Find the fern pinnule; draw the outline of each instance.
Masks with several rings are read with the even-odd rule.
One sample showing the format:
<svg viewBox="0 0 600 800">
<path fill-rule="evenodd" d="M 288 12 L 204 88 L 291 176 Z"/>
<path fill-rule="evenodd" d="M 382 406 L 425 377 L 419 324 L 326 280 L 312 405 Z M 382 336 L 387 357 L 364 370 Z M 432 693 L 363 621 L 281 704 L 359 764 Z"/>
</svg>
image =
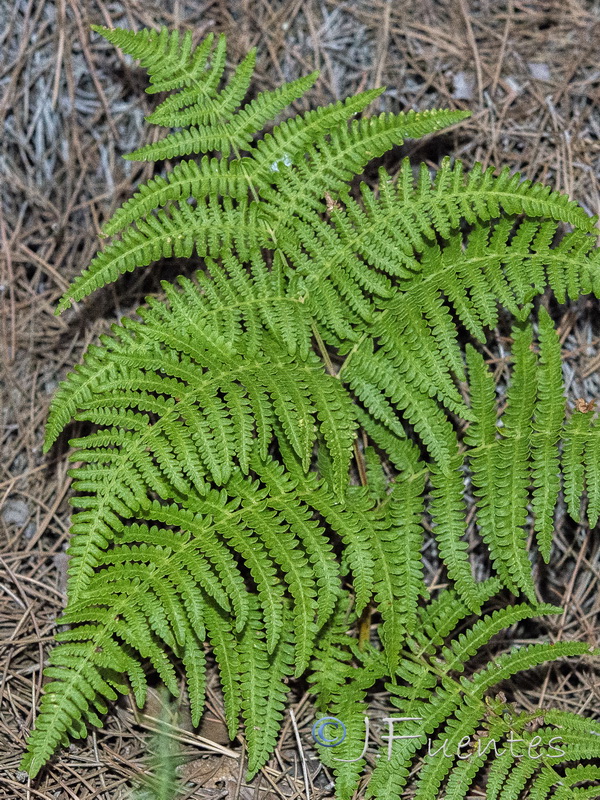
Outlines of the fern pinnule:
<svg viewBox="0 0 600 800">
<path fill-rule="evenodd" d="M 388 481 L 384 465 L 375 447 L 370 444 L 362 448 L 362 458 L 364 461 L 365 482 L 367 491 L 370 497 L 375 503 L 380 504 L 385 500 L 388 493 Z"/>
<path fill-rule="evenodd" d="M 414 628 L 417 622 L 417 610 L 419 599 L 428 595 L 424 582 L 421 555 L 423 532 L 421 521 L 423 510 L 423 493 L 425 477 L 422 472 L 411 475 L 405 475 L 394 485 L 388 498 L 384 501 L 387 505 L 383 519 L 374 524 L 371 536 L 371 545 L 375 558 L 375 575 L 374 596 L 382 621 L 379 629 L 386 656 L 390 674 L 394 674 L 402 644 L 408 632 Z"/>
<path fill-rule="evenodd" d="M 467 429 L 467 441 L 470 446 L 469 456 L 472 478 L 478 500 L 477 505 L 477 518 L 482 537 L 488 546 L 494 567 L 504 583 L 514 591 L 524 590 L 530 595 L 535 593 L 524 560 L 528 561 L 523 545 L 523 535 L 505 524 L 506 505 L 512 503 L 512 497 L 502 491 L 505 469 L 500 460 L 500 447 L 510 446 L 510 440 L 499 441 L 497 437 L 494 382 L 491 374 L 485 367 L 483 359 L 472 347 L 467 348 L 467 358 L 471 389 L 471 403 L 477 420 Z M 523 463 L 518 463 L 519 473 L 523 468 Z M 512 574 L 518 565 L 518 575 Z M 523 502 L 518 509 L 522 514 Z"/>
<path fill-rule="evenodd" d="M 440 556 L 446 566 L 448 574 L 459 594 L 474 613 L 480 609 L 478 598 L 478 587 L 473 577 L 468 557 L 468 545 L 465 539 L 466 527 L 466 506 L 464 496 L 464 455 L 457 453 L 449 461 L 448 469 L 444 470 L 434 463 L 430 466 L 429 475 L 431 486 L 431 498 L 429 508 L 433 525 L 433 531 Z"/>
<path fill-rule="evenodd" d="M 525 527 L 527 515 L 528 493 L 530 479 L 529 466 L 532 420 L 537 389 L 535 374 L 536 360 L 531 348 L 532 342 L 532 331 L 530 325 L 513 328 L 513 352 L 514 366 L 511 383 L 507 392 L 507 406 L 502 418 L 501 438 L 497 453 L 499 474 L 507 476 L 502 485 L 507 497 L 501 498 L 495 512 L 498 518 L 497 538 L 500 549 L 500 557 L 506 563 L 510 578 L 532 601 L 535 597 L 535 589 L 531 575 L 530 561 L 526 556 L 526 536 Z"/>
<path fill-rule="evenodd" d="M 590 433 L 594 430 L 593 421 L 594 414 L 593 403 L 588 404 L 584 401 L 579 401 L 566 424 L 563 436 L 562 467 L 564 478 L 564 494 L 569 514 L 575 519 L 579 518 L 582 498 L 584 493 L 586 472 L 585 463 L 586 444 L 590 438 Z"/>
<path fill-rule="evenodd" d="M 564 476 L 564 492 L 569 512 L 574 519 L 578 519 L 580 506 L 585 491 L 587 498 L 587 506 L 586 513 L 590 526 L 595 526 L 600 516 L 600 427 L 598 423 L 598 416 L 594 414 L 595 401 L 587 403 L 579 398 L 563 433 L 564 444 L 562 455 L 562 465 Z"/>
</svg>

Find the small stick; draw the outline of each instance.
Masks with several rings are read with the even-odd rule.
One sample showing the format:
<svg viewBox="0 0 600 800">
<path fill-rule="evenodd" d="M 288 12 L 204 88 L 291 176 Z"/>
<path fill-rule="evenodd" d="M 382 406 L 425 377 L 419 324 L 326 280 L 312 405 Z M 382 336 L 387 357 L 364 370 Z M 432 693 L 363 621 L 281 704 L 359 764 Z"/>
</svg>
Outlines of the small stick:
<svg viewBox="0 0 600 800">
<path fill-rule="evenodd" d="M 306 800 L 310 800 L 310 793 L 307 766 L 301 742 L 298 728 L 293 708 L 290 707 L 290 717 L 300 757 L 306 792 Z"/>
</svg>

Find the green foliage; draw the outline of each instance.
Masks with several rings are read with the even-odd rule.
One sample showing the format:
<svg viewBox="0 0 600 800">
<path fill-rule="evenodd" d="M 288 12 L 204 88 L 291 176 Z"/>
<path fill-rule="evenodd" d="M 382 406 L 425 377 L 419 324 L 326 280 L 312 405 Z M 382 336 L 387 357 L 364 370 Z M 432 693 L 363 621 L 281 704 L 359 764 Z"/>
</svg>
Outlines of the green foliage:
<svg viewBox="0 0 600 800">
<path fill-rule="evenodd" d="M 138 781 L 141 785 L 132 795 L 132 800 L 176 800 L 180 795 L 180 787 L 176 768 L 181 757 L 179 744 L 172 730 L 174 726 L 170 720 L 177 721 L 177 716 L 168 695 L 167 690 L 163 689 L 160 697 L 161 707 L 157 728 L 149 741 L 149 754 L 147 758 L 148 772 L 139 776 Z"/>
<path fill-rule="evenodd" d="M 473 783 L 487 777 L 487 798 L 517 799 L 528 780 L 534 777 L 532 796 L 544 786 L 547 793 L 553 784 L 564 784 L 560 770 L 565 762 L 600 758 L 600 739 L 593 737 L 594 721 L 569 712 L 536 709 L 533 713 L 518 713 L 501 693 L 494 695 L 488 693 L 513 675 L 558 658 L 589 655 L 593 650 L 586 643 L 570 642 L 516 646 L 483 662 L 477 655 L 501 631 L 536 615 L 561 613 L 560 607 L 522 603 L 499 608 L 469 622 L 470 612 L 454 590 L 444 590 L 433 602 L 419 609 L 415 636 L 408 634 L 392 683 L 386 684 L 398 715 L 374 722 L 384 744 L 377 755 L 365 796 L 388 800 L 404 797 L 408 786 L 415 800 L 464 800 L 474 788 Z M 313 665 L 318 711 L 343 723 L 347 737 L 337 747 L 319 748 L 322 759 L 336 775 L 336 797 L 342 800 L 352 799 L 366 763 L 362 756 L 367 735 L 365 698 L 376 682 L 389 675 L 384 651 L 368 648 L 360 650 L 355 639 L 340 626 L 326 637 Z M 581 764 L 569 782 L 599 779 L 597 766 Z M 478 603 L 484 604 L 498 591 L 499 581 L 491 580 L 478 586 Z"/>
<path fill-rule="evenodd" d="M 444 648 L 439 689 L 422 663 L 468 612 L 480 614 L 491 586 L 474 581 L 467 552 L 468 510 L 475 495 L 475 521 L 500 585 L 536 603 L 527 542 L 532 524 L 540 554 L 548 561 L 562 469 L 565 500 L 575 520 L 587 496 L 587 520 L 594 526 L 600 513 L 599 436 L 592 410 L 583 400 L 567 415 L 558 339 L 549 312 L 533 300 L 549 290 L 559 302 L 600 288 L 600 251 L 595 247 L 594 220 L 565 196 L 511 174 L 445 160 L 434 177 L 423 164 L 416 178 L 407 159 L 395 178 L 380 169 L 377 189 L 351 184 L 370 162 L 401 142 L 457 123 L 467 115 L 456 111 L 410 112 L 352 119 L 383 91 L 376 90 L 264 127 L 312 86 L 316 73 L 245 102 L 255 61 L 251 52 L 225 83 L 225 40 L 208 37 L 195 49 L 189 34 L 95 29 L 146 67 L 152 92 L 170 92 L 147 121 L 176 131 L 130 154 L 131 159 L 180 160 L 144 185 L 105 223 L 104 234 L 114 237 L 60 299 L 58 312 L 129 271 L 172 256 L 193 258 L 198 272 L 162 284 L 164 298 L 153 298 L 89 349 L 54 397 L 46 433 L 47 451 L 73 418 L 87 424 L 88 433 L 73 441 L 73 501 L 67 609 L 45 674 L 50 678 L 22 766 L 33 776 L 68 737 L 84 737 L 118 695 L 132 690 L 139 707 L 144 704 L 150 667 L 175 695 L 185 680 L 195 725 L 203 713 L 206 642 L 217 660 L 230 736 L 244 723 L 250 777 L 264 765 L 276 744 L 289 679 L 315 670 L 320 705 L 354 720 L 346 749 L 351 752 L 369 689 L 376 680 L 392 679 L 391 692 L 400 699 L 405 683 L 418 679 L 407 698 L 420 712 L 431 701 L 427 726 L 459 739 L 479 721 L 490 680 L 553 657 L 584 652 L 573 643 L 515 651 L 466 681 L 450 676 L 503 624 L 512 624 L 526 605 L 484 619 Z M 430 526 L 453 590 L 428 606 L 420 553 Z M 502 321 L 502 308 L 516 319 L 501 380 L 481 355 L 488 333 Z M 373 774 L 373 792 L 399 792 L 407 770 L 402 748 L 394 757 L 398 770 L 380 764 Z M 358 647 L 346 634 L 360 615 L 376 615 L 378 644 Z M 432 765 L 423 770 L 422 797 L 433 796 L 444 779 L 458 798 L 464 783 Z M 341 797 L 350 794 L 363 766 L 356 762 L 339 773 Z"/>
</svg>

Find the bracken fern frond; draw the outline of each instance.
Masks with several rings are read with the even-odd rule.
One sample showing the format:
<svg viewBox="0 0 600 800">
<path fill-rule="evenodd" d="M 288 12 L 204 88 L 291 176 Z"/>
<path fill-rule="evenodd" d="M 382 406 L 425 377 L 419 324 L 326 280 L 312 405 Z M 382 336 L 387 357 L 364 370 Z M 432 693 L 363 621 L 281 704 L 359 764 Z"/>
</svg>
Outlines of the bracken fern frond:
<svg viewBox="0 0 600 800">
<path fill-rule="evenodd" d="M 569 760 L 596 758 L 587 719 L 544 712 L 541 726 L 488 694 L 496 683 L 551 659 L 588 654 L 589 646 L 576 642 L 534 643 L 470 668 L 470 662 L 499 630 L 554 608 L 538 603 L 527 542 L 534 532 L 541 557 L 551 559 L 555 510 L 562 494 L 571 517 L 595 525 L 600 515 L 600 438 L 592 404 L 580 398 L 572 412 L 566 405 L 559 338 L 546 304 L 552 294 L 559 303 L 600 290 L 600 254 L 594 235 L 596 220 L 566 196 L 516 175 L 444 159 L 435 175 L 405 159 L 394 177 L 381 168 L 376 188 L 353 180 L 392 147 L 458 123 L 469 114 L 451 109 L 358 117 L 383 90 L 374 89 L 318 109 L 277 119 L 316 82 L 316 73 L 247 100 L 255 63 L 253 50 L 225 81 L 226 41 L 209 36 L 195 47 L 190 33 L 93 29 L 140 62 L 150 76 L 150 92 L 169 92 L 147 120 L 172 131 L 126 157 L 175 161 L 146 183 L 103 226 L 111 240 L 62 296 L 58 313 L 129 271 L 174 257 L 191 260 L 195 274 L 180 275 L 94 345 L 62 383 L 52 403 L 44 447 L 47 452 L 73 418 L 86 427 L 72 443 L 74 460 L 68 602 L 46 672 L 49 681 L 22 765 L 33 777 L 69 737 L 83 738 L 121 692 L 132 690 L 138 706 L 145 704 L 148 670 L 154 670 L 173 694 L 186 682 L 194 725 L 202 718 L 207 643 L 219 669 L 227 727 L 233 739 L 243 721 L 250 778 L 265 764 L 277 742 L 289 680 L 308 673 L 320 710 L 347 719 L 347 741 L 323 759 L 336 774 L 339 798 L 350 797 L 367 766 L 361 755 L 361 733 L 371 687 L 383 680 L 403 714 L 421 718 L 411 739 L 392 742 L 390 761 L 380 759 L 368 788 L 373 797 L 398 798 L 408 784 L 414 758 L 423 755 L 415 787 L 416 798 L 461 798 L 487 765 L 485 752 L 469 760 L 435 759 L 422 751 L 427 735 L 459 746 L 465 737 L 506 739 L 511 724 L 529 744 L 537 735 L 548 746 L 560 726 Z M 516 768 L 508 756 L 489 767 L 489 796 L 512 800 L 529 786 L 533 796 L 568 795 L 572 784 L 597 777 L 589 765 L 564 768 L 548 759 Z M 514 321 L 501 380 L 483 358 L 491 333 L 509 313 Z M 450 589 L 430 600 L 421 555 L 431 531 Z M 482 584 L 473 578 L 467 542 L 478 534 L 495 576 Z M 503 586 L 516 596 L 515 604 L 483 615 L 482 609 Z M 472 614 L 479 616 L 457 635 L 456 628 Z"/>
</svg>

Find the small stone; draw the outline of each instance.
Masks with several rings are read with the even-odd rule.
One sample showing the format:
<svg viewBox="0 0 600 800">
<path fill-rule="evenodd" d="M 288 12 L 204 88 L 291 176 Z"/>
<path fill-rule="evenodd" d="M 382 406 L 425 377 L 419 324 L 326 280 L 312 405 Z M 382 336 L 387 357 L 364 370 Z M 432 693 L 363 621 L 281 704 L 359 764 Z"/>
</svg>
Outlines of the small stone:
<svg viewBox="0 0 600 800">
<path fill-rule="evenodd" d="M 37 529 L 36 523 L 32 521 L 27 524 L 23 532 L 23 539 L 29 540 L 33 537 Z"/>
<path fill-rule="evenodd" d="M 5 503 L 1 513 L 3 521 L 8 525 L 15 524 L 13 525 L 22 526 L 26 523 L 30 513 L 29 508 L 26 502 L 17 498 L 9 498 Z"/>
<path fill-rule="evenodd" d="M 537 80 L 546 81 L 550 81 L 551 77 L 550 70 L 548 64 L 541 62 L 529 62 L 528 65 L 529 71 L 532 77 Z"/>
<path fill-rule="evenodd" d="M 472 100 L 475 84 L 475 78 L 473 74 L 467 73 L 461 71 L 456 73 L 453 78 L 454 89 L 452 97 L 456 99 Z"/>
</svg>

